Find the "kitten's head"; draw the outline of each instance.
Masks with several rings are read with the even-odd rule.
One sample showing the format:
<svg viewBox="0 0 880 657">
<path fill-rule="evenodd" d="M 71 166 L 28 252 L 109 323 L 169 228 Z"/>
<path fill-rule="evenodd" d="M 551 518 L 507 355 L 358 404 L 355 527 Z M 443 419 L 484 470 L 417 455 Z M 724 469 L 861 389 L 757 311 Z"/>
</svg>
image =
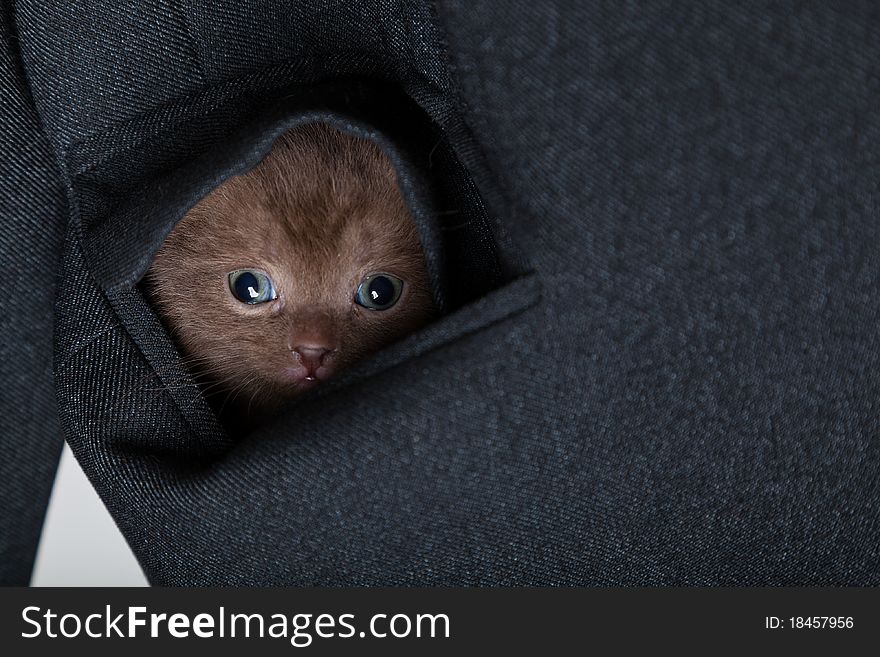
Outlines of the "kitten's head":
<svg viewBox="0 0 880 657">
<path fill-rule="evenodd" d="M 393 166 L 374 143 L 344 134 L 323 124 L 296 128 L 283 136 L 264 161 L 247 174 L 228 179 L 182 218 L 160 249 L 147 275 L 147 290 L 179 346 L 196 370 L 224 390 L 230 399 L 262 408 L 307 390 L 363 356 L 425 324 L 435 312 L 419 235 L 399 190 Z"/>
</svg>

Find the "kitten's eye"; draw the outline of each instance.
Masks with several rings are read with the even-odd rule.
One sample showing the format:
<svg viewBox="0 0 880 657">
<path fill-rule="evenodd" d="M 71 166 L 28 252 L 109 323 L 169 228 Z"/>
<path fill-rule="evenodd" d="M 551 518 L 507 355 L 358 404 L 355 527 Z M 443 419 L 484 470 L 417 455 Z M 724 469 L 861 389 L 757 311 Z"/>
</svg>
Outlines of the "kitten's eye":
<svg viewBox="0 0 880 657">
<path fill-rule="evenodd" d="M 403 281 L 395 276 L 385 273 L 379 273 L 366 276 L 360 284 L 355 294 L 355 303 L 371 310 L 385 310 L 393 306 L 399 299 L 403 286 Z"/>
<path fill-rule="evenodd" d="M 231 272 L 228 276 L 229 286 L 232 293 L 239 301 L 253 305 L 277 299 L 277 294 L 271 281 L 266 274 L 253 270 L 239 270 Z"/>
</svg>

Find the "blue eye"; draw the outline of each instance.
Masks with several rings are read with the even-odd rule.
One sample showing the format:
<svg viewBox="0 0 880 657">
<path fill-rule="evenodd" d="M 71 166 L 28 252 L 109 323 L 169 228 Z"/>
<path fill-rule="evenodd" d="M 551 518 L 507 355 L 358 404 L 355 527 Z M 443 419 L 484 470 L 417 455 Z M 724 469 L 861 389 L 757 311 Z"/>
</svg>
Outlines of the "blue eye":
<svg viewBox="0 0 880 657">
<path fill-rule="evenodd" d="M 355 303 L 371 310 L 385 310 L 391 307 L 399 300 L 403 286 L 403 281 L 395 276 L 385 273 L 379 273 L 366 276 L 360 284 L 355 294 Z"/>
<path fill-rule="evenodd" d="M 252 305 L 262 303 L 276 299 L 277 294 L 271 281 L 267 275 L 261 272 L 253 270 L 236 270 L 228 275 L 229 286 L 233 296 L 241 302 Z"/>
</svg>

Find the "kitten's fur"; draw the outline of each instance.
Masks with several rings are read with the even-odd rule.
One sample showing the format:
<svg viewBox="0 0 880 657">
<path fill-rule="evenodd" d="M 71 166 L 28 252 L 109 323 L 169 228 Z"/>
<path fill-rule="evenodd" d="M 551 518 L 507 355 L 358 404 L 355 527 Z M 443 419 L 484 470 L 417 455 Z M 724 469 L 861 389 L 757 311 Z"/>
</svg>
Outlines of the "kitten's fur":
<svg viewBox="0 0 880 657">
<path fill-rule="evenodd" d="M 304 379 L 300 345 L 329 350 L 323 357 L 318 378 L 325 379 L 356 360 L 426 323 L 435 312 L 425 262 L 415 225 L 402 198 L 392 163 L 374 142 L 347 135 L 323 123 L 294 128 L 279 139 L 267 157 L 250 172 L 227 180 L 186 214 L 164 242 L 147 275 L 145 289 L 182 352 L 201 378 L 211 382 L 233 408 L 262 412 L 310 387 L 313 382 Z M 377 272 L 394 274 L 405 282 L 398 304 L 385 311 L 371 311 L 353 303 L 356 288 L 365 275 Z M 279 297 L 274 301 L 251 306 L 238 301 L 230 291 L 227 275 L 236 269 L 258 269 L 270 275 Z"/>
</svg>

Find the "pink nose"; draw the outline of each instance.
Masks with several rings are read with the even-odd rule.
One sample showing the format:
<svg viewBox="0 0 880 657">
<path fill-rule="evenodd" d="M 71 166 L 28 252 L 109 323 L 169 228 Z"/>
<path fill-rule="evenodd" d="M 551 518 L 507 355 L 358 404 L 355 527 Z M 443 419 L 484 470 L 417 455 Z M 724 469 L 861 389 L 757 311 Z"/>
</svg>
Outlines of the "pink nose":
<svg viewBox="0 0 880 657">
<path fill-rule="evenodd" d="M 301 363 L 307 370 L 307 378 L 312 379 L 317 379 L 317 370 L 323 365 L 325 357 L 334 350 L 323 345 L 309 344 L 296 346 L 293 350 Z"/>
</svg>

